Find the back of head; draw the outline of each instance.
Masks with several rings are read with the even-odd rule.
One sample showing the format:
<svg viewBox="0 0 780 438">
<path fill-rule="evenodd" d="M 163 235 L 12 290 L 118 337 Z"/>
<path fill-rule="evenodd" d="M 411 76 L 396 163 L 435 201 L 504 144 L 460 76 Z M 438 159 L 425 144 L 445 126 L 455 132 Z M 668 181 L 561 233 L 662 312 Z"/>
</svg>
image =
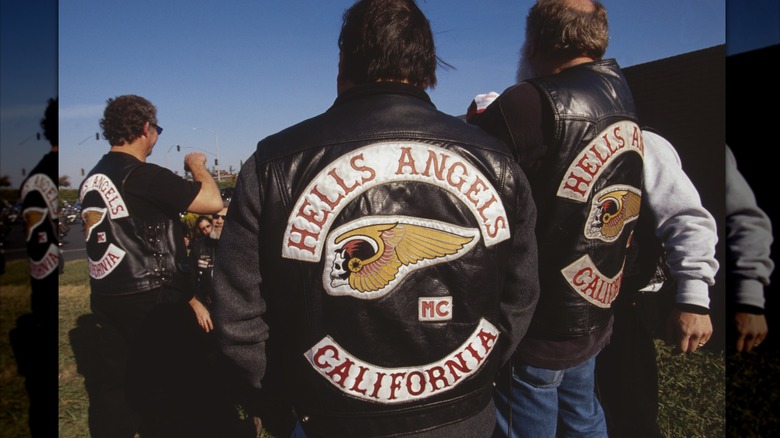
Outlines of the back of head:
<svg viewBox="0 0 780 438">
<path fill-rule="evenodd" d="M 52 146 L 58 146 L 58 98 L 52 98 L 48 100 L 47 107 L 44 114 L 44 118 L 40 122 L 41 127 L 46 138 Z"/>
<path fill-rule="evenodd" d="M 340 72 L 342 79 L 357 85 L 381 81 L 400 81 L 423 87 L 434 87 L 436 83 L 436 69 L 437 61 L 432 33 L 429 22 L 413 0 L 360 0 L 345 12 L 338 43 L 342 56 Z"/>
<path fill-rule="evenodd" d="M 608 22 L 606 9 L 599 1 L 583 0 L 539 0 L 529 11 L 526 21 L 526 42 L 533 42 L 528 49 L 530 57 L 541 56 L 556 60 L 571 59 L 582 56 L 586 56 L 598 61 L 603 57 L 608 45 Z"/>
<path fill-rule="evenodd" d="M 110 145 L 116 146 L 131 142 L 142 135 L 145 123 L 157 124 L 156 111 L 156 107 L 146 99 L 142 97 L 134 95 L 123 95 L 115 98 L 109 98 L 104 112 L 104 116 L 100 121 L 100 125 L 103 131 L 103 136 L 108 140 Z"/>
</svg>

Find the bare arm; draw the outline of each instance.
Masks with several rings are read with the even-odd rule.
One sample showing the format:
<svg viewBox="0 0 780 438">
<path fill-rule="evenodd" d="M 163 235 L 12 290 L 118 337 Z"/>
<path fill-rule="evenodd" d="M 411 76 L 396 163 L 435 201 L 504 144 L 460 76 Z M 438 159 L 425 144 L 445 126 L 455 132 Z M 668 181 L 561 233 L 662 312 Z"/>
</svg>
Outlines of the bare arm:
<svg viewBox="0 0 780 438">
<path fill-rule="evenodd" d="M 184 160 L 185 170 L 189 170 L 192 174 L 194 180 L 201 183 L 201 188 L 196 197 L 188 207 L 188 211 L 202 214 L 217 213 L 224 207 L 218 186 L 206 167 L 207 157 L 202 152 L 193 152 L 186 155 Z"/>
</svg>

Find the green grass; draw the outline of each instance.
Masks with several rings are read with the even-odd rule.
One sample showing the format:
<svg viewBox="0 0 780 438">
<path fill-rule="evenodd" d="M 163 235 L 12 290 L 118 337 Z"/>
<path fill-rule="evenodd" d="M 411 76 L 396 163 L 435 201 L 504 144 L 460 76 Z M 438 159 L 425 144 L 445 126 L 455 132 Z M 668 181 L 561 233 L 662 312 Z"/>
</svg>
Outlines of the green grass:
<svg viewBox="0 0 780 438">
<path fill-rule="evenodd" d="M 727 422 L 727 437 L 775 437 L 780 436 L 780 402 L 780 353 L 776 344 L 770 344 L 764 343 L 769 349 L 764 351 L 751 353 L 727 356 L 726 361 L 729 377 L 727 390 L 728 398 L 726 414 Z M 770 326 L 770 338 L 773 332 Z"/>
<path fill-rule="evenodd" d="M 16 325 L 16 319 L 22 314 L 30 311 L 30 290 L 26 260 L 8 261 L 6 268 L 6 273 L 0 276 L 0 430 L 3 437 L 12 438 L 29 437 L 28 418 L 27 412 L 29 404 L 23 382 L 17 372 L 15 356 L 13 354 L 8 335 L 9 331 Z"/>
<path fill-rule="evenodd" d="M 672 347 L 656 340 L 657 359 L 659 364 L 659 405 L 658 424 L 663 434 L 668 437 L 717 437 L 724 436 L 725 426 L 725 365 L 723 355 L 704 350 L 692 354 L 682 355 L 673 351 Z"/>
<path fill-rule="evenodd" d="M 60 339 L 59 356 L 59 366 L 60 370 L 59 381 L 60 412 L 59 417 L 59 438 L 66 438 L 89 437 L 87 421 L 89 402 L 84 385 L 84 377 L 78 372 L 74 353 L 70 345 L 69 332 L 76 327 L 76 322 L 80 316 L 91 313 L 89 309 L 89 280 L 86 259 L 66 262 L 64 273 L 60 275 L 60 291 L 59 335 Z"/>
<path fill-rule="evenodd" d="M 658 342 L 657 347 L 659 367 L 659 424 L 664 435 L 668 437 L 769 436 L 778 431 L 774 411 L 779 396 L 772 391 L 780 377 L 778 362 L 774 357 L 756 353 L 730 357 L 708 351 L 682 356 L 673 353 L 670 347 Z M 64 274 L 60 276 L 60 410 L 59 429 L 61 438 L 88 437 L 87 416 L 88 402 L 83 376 L 78 372 L 68 336 L 80 316 L 89 314 L 89 290 L 86 260 L 66 262 Z M 29 312 L 29 291 L 26 260 L 8 262 L 7 273 L 0 277 L 0 330 L 5 335 L 0 338 L 0 435 L 13 438 L 29 436 L 27 425 L 27 402 L 22 380 L 18 376 L 7 334 L 20 314 Z M 727 404 L 725 380 L 727 362 L 729 366 L 729 391 Z M 264 432 L 260 436 L 266 438 L 270 436 Z M 728 413 L 729 422 L 724 421 Z"/>
</svg>

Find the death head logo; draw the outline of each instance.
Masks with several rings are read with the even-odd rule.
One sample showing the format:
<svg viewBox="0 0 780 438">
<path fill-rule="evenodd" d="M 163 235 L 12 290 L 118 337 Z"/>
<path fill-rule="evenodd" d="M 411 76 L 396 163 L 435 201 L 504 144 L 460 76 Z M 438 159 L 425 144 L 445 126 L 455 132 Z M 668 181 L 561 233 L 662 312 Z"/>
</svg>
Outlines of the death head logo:
<svg viewBox="0 0 780 438">
<path fill-rule="evenodd" d="M 82 219 L 84 223 L 84 232 L 85 240 L 89 240 L 92 232 L 106 217 L 107 210 L 106 208 L 90 207 L 88 208 L 84 208 L 81 213 Z"/>
<path fill-rule="evenodd" d="M 412 271 L 458 258 L 470 250 L 479 239 L 479 230 L 459 227 L 444 223 L 416 218 L 387 217 L 383 218 L 364 218 L 341 227 L 332 233 L 328 241 L 323 279 L 325 288 L 331 295 L 348 295 L 367 299 L 382 296 L 389 292 L 395 284 Z"/>
<path fill-rule="evenodd" d="M 30 242 L 33 235 L 33 231 L 47 219 L 49 210 L 47 209 L 35 207 L 28 207 L 22 212 L 25 231 L 26 241 Z"/>
<path fill-rule="evenodd" d="M 620 236 L 626 224 L 638 218 L 641 204 L 641 193 L 631 186 L 611 186 L 598 193 L 594 198 L 589 219 L 586 224 L 585 231 L 586 238 L 597 239 L 607 242 L 613 242 Z"/>
</svg>

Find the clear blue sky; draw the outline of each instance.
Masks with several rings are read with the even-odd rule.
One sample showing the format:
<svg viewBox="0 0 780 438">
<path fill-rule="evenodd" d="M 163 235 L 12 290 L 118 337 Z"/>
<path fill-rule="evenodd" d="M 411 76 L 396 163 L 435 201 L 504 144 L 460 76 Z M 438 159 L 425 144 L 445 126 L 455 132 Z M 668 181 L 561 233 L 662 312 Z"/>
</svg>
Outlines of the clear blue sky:
<svg viewBox="0 0 780 438">
<path fill-rule="evenodd" d="M 220 168 L 236 167 L 252 153 L 259 139 L 325 110 L 336 98 L 337 42 L 342 13 L 353 1 L 300 0 L 295 2 L 175 0 L 122 2 L 101 0 L 67 1 L 59 3 L 55 56 L 58 48 L 58 80 L 60 103 L 60 175 L 68 175 L 75 186 L 82 179 L 80 169 L 89 170 L 110 147 L 104 139 L 94 140 L 106 98 L 129 93 L 145 96 L 157 106 L 159 123 L 165 128 L 149 161 L 163 165 L 181 173 L 184 153 L 195 149 L 176 150 L 175 145 L 208 151 L 211 165 L 219 147 Z M 475 93 L 501 91 L 513 82 L 518 51 L 523 39 L 525 13 L 533 1 L 418 0 L 433 27 L 439 56 L 456 69 L 438 71 L 439 84 L 430 94 L 438 109 L 454 115 L 463 113 Z M 726 0 L 662 0 L 630 1 L 604 0 L 610 16 L 610 43 L 606 57 L 615 57 L 622 66 L 629 66 L 726 43 Z M 48 52 L 34 53 L 8 41 L 23 32 L 33 43 L 47 19 L 35 2 L 2 0 L 3 43 L 2 149 L 0 157 L 0 175 L 10 175 L 15 186 L 22 181 L 20 168 L 30 169 L 47 150 L 45 143 L 34 138 L 47 98 L 57 93 L 56 88 L 19 86 L 19 96 L 7 94 L 9 79 L 23 82 L 33 78 Z M 777 1 L 771 0 L 767 6 L 777 19 Z"/>
</svg>

